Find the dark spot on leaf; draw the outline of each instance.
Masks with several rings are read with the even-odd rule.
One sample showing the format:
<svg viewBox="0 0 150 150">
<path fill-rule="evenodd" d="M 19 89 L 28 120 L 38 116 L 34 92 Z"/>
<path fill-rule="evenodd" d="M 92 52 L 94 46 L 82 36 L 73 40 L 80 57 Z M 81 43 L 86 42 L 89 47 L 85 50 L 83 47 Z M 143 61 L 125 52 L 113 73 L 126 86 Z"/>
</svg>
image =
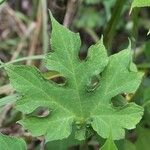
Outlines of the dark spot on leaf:
<svg viewBox="0 0 150 150">
<path fill-rule="evenodd" d="M 66 78 L 59 74 L 58 72 L 54 71 L 49 71 L 42 73 L 43 78 L 48 81 L 52 81 L 60 85 L 62 85 L 66 84 Z"/>
<path fill-rule="evenodd" d="M 100 85 L 100 76 L 99 75 L 95 75 L 91 77 L 88 84 L 87 83 L 87 88 L 86 88 L 88 92 L 91 92 L 98 88 Z"/>
<path fill-rule="evenodd" d="M 115 108 L 119 107 L 122 107 L 126 105 L 127 103 L 126 99 L 123 97 L 125 96 L 119 95 L 116 96 L 111 99 L 111 100 L 113 107 L 117 107 Z"/>
<path fill-rule="evenodd" d="M 33 111 L 30 115 L 32 116 L 41 117 L 45 117 L 49 115 L 50 114 L 50 110 L 46 107 L 40 107 L 42 106 L 39 107 Z"/>
<path fill-rule="evenodd" d="M 66 84 L 66 78 L 61 76 L 60 77 L 54 78 L 51 80 L 53 81 L 60 85 L 62 85 Z"/>
</svg>

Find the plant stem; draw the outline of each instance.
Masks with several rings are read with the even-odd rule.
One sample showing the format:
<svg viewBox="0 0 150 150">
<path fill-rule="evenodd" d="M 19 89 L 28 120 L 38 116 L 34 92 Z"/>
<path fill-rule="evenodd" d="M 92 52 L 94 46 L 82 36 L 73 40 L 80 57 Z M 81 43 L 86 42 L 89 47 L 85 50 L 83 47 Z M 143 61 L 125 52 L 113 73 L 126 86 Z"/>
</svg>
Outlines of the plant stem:
<svg viewBox="0 0 150 150">
<path fill-rule="evenodd" d="M 66 13 L 64 18 L 63 25 L 69 28 L 73 20 L 76 13 L 76 11 L 78 7 L 80 0 L 69 0 L 67 4 L 67 6 Z"/>
<path fill-rule="evenodd" d="M 132 12 L 133 28 L 131 33 L 131 37 L 132 43 L 134 43 L 133 48 L 135 51 L 136 46 L 136 42 L 138 37 L 138 20 L 139 18 L 138 17 L 140 9 L 141 8 L 135 8 Z"/>
<path fill-rule="evenodd" d="M 48 49 L 48 43 L 49 43 L 47 31 L 48 27 L 47 23 L 48 23 L 47 7 L 47 0 L 41 0 L 40 3 L 41 1 L 42 13 L 42 34 L 43 38 L 42 36 L 43 44 L 43 49 L 44 53 L 47 53 Z"/>
<path fill-rule="evenodd" d="M 44 59 L 44 55 L 37 55 L 33 56 L 30 56 L 17 59 L 6 63 L 1 63 L 0 68 L 0 69 L 6 66 L 7 65 L 19 62 L 29 60 L 37 60 Z"/>
<path fill-rule="evenodd" d="M 114 37 L 117 25 L 120 19 L 123 7 L 126 1 L 124 0 L 117 0 L 114 7 L 110 21 L 109 20 L 108 24 L 105 29 L 104 34 L 104 42 L 107 49 L 111 49 L 113 38 Z"/>
</svg>

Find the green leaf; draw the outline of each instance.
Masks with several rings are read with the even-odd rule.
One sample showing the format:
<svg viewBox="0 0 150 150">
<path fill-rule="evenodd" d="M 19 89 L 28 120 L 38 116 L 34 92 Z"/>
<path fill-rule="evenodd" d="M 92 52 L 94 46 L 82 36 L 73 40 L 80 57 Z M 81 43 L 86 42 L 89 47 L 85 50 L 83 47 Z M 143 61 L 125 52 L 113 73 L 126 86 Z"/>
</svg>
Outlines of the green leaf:
<svg viewBox="0 0 150 150">
<path fill-rule="evenodd" d="M 108 138 L 111 130 L 112 139 L 119 139 L 124 137 L 124 129 L 133 129 L 140 120 L 143 114 L 143 108 L 133 103 L 129 103 L 122 107 L 114 107 L 112 104 L 111 99 L 116 96 L 123 93 L 132 93 L 137 89 L 141 81 L 143 74 L 137 71 L 136 67 L 132 62 L 132 55 L 130 47 L 129 48 L 109 57 L 107 55 L 107 51 L 103 44 L 103 40 L 101 40 L 97 43 L 89 48 L 87 58 L 81 61 L 78 57 L 78 55 L 81 43 L 79 34 L 73 33 L 58 23 L 51 14 L 52 27 L 51 40 L 51 47 L 53 51 L 45 58 L 46 67 L 50 70 L 59 72 L 61 76 L 65 77 L 66 81 L 62 86 L 54 82 L 45 79 L 37 68 L 29 66 L 17 65 L 8 65 L 5 67 L 11 82 L 14 87 L 22 96 L 17 103 L 16 108 L 26 114 L 28 114 L 20 123 L 34 135 L 32 136 L 37 136 L 46 135 L 46 141 L 59 140 L 66 138 L 72 133 L 72 126 L 75 126 L 76 132 L 76 137 L 83 138 L 91 126 L 98 134 L 104 138 Z M 32 112 L 39 107 L 44 107 L 48 108 L 50 113 L 45 117 L 32 116 Z"/>
<path fill-rule="evenodd" d="M 0 4 L 1 4 L 6 0 L 0 0 Z"/>
<path fill-rule="evenodd" d="M 102 146 L 100 150 L 118 150 L 112 138 L 111 139 L 111 135 L 106 141 L 104 145 Z"/>
<path fill-rule="evenodd" d="M 119 109 L 118 110 L 113 108 L 110 103 L 110 99 L 116 95 L 120 93 L 132 93 L 138 87 L 141 77 L 142 74 L 131 70 L 131 64 L 133 65 L 131 62 L 131 52 L 129 49 L 122 51 L 120 53 L 110 56 L 110 60 L 108 65 L 102 74 L 102 78 L 101 85 L 98 96 L 99 96 L 99 98 L 97 102 L 96 101 L 97 104 L 91 113 L 93 117 L 92 127 L 103 137 L 108 137 L 110 130 L 112 131 L 112 135 L 113 139 L 119 139 L 124 137 L 124 130 L 123 128 L 131 129 L 135 128 L 135 124 L 139 121 L 143 113 L 143 109 L 133 103 L 130 103 Z"/>
<path fill-rule="evenodd" d="M 27 148 L 25 143 L 24 140 L 23 140 L 19 138 L 12 137 L 4 135 L 0 133 L 0 149 L 3 150 L 10 150 L 8 149 L 15 150 L 26 150 Z"/>
<path fill-rule="evenodd" d="M 133 0 L 131 8 L 131 10 L 135 7 L 150 7 L 150 0 Z"/>
</svg>

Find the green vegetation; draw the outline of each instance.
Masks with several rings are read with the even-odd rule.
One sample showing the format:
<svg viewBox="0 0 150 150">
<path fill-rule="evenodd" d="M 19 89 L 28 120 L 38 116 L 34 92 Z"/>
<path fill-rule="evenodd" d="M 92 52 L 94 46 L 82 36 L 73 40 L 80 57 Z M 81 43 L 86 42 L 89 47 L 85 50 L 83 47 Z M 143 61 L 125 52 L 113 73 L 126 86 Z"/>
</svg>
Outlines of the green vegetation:
<svg viewBox="0 0 150 150">
<path fill-rule="evenodd" d="M 149 140 L 150 138 L 150 80 L 149 76 L 150 70 L 150 47 L 149 32 L 150 26 L 148 10 L 150 9 L 144 6 L 150 6 L 150 0 L 145 1 L 137 0 L 132 1 L 116 0 L 105 1 L 97 0 L 79 0 L 73 1 L 61 0 L 51 1 L 41 0 L 30 1 L 18 0 L 14 3 L 9 0 L 5 2 L 2 0 L 0 7 L 0 67 L 1 71 L 0 82 L 0 150 L 28 150 L 32 149 L 39 150 L 130 150 L 148 150 L 150 146 Z M 50 29 L 49 36 L 47 30 Z M 119 38 L 123 35 L 123 39 Z"/>
</svg>

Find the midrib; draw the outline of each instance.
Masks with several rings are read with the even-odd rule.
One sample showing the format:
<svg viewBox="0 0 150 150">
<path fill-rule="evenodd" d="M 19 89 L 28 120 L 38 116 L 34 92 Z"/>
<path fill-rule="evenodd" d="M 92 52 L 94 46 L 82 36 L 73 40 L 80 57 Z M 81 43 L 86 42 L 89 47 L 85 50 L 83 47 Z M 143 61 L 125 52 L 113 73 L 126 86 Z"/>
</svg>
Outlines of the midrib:
<svg viewBox="0 0 150 150">
<path fill-rule="evenodd" d="M 73 68 L 75 68 L 73 64 L 73 62 L 70 58 L 68 54 L 68 50 L 67 52 L 68 58 L 71 65 L 72 75 L 72 76 L 74 83 L 75 87 L 74 85 L 75 89 L 76 92 L 77 96 L 77 97 L 80 107 L 80 115 L 83 116 L 83 109 L 82 108 L 84 107 L 82 107 L 80 95 L 77 81 L 76 76 L 75 69 Z"/>
<path fill-rule="evenodd" d="M 84 107 L 82 107 L 80 95 L 79 90 L 77 83 L 76 76 L 74 68 L 73 61 L 70 59 L 73 57 L 70 57 L 70 54 L 67 47 L 66 48 L 66 44 L 63 37 L 61 36 L 58 37 L 62 39 L 61 40 L 64 46 L 64 51 L 65 49 L 70 65 L 68 65 L 72 67 L 69 69 L 73 71 L 71 71 L 72 73 L 72 79 L 74 82 L 75 87 L 74 85 L 76 93 L 79 104 L 80 110 L 79 108 L 78 111 L 79 113 L 79 109 L 80 111 L 80 115 L 83 116 L 83 109 L 82 108 Z M 71 41 L 75 39 L 71 39 L 71 36 L 70 38 L 70 42 L 71 46 L 71 50 L 72 50 L 76 49 L 73 47 L 73 44 L 71 44 L 72 42 Z M 60 35 L 62 35 L 60 30 L 58 28 L 57 33 L 60 32 Z M 77 115 L 77 112 L 76 113 Z"/>
</svg>

